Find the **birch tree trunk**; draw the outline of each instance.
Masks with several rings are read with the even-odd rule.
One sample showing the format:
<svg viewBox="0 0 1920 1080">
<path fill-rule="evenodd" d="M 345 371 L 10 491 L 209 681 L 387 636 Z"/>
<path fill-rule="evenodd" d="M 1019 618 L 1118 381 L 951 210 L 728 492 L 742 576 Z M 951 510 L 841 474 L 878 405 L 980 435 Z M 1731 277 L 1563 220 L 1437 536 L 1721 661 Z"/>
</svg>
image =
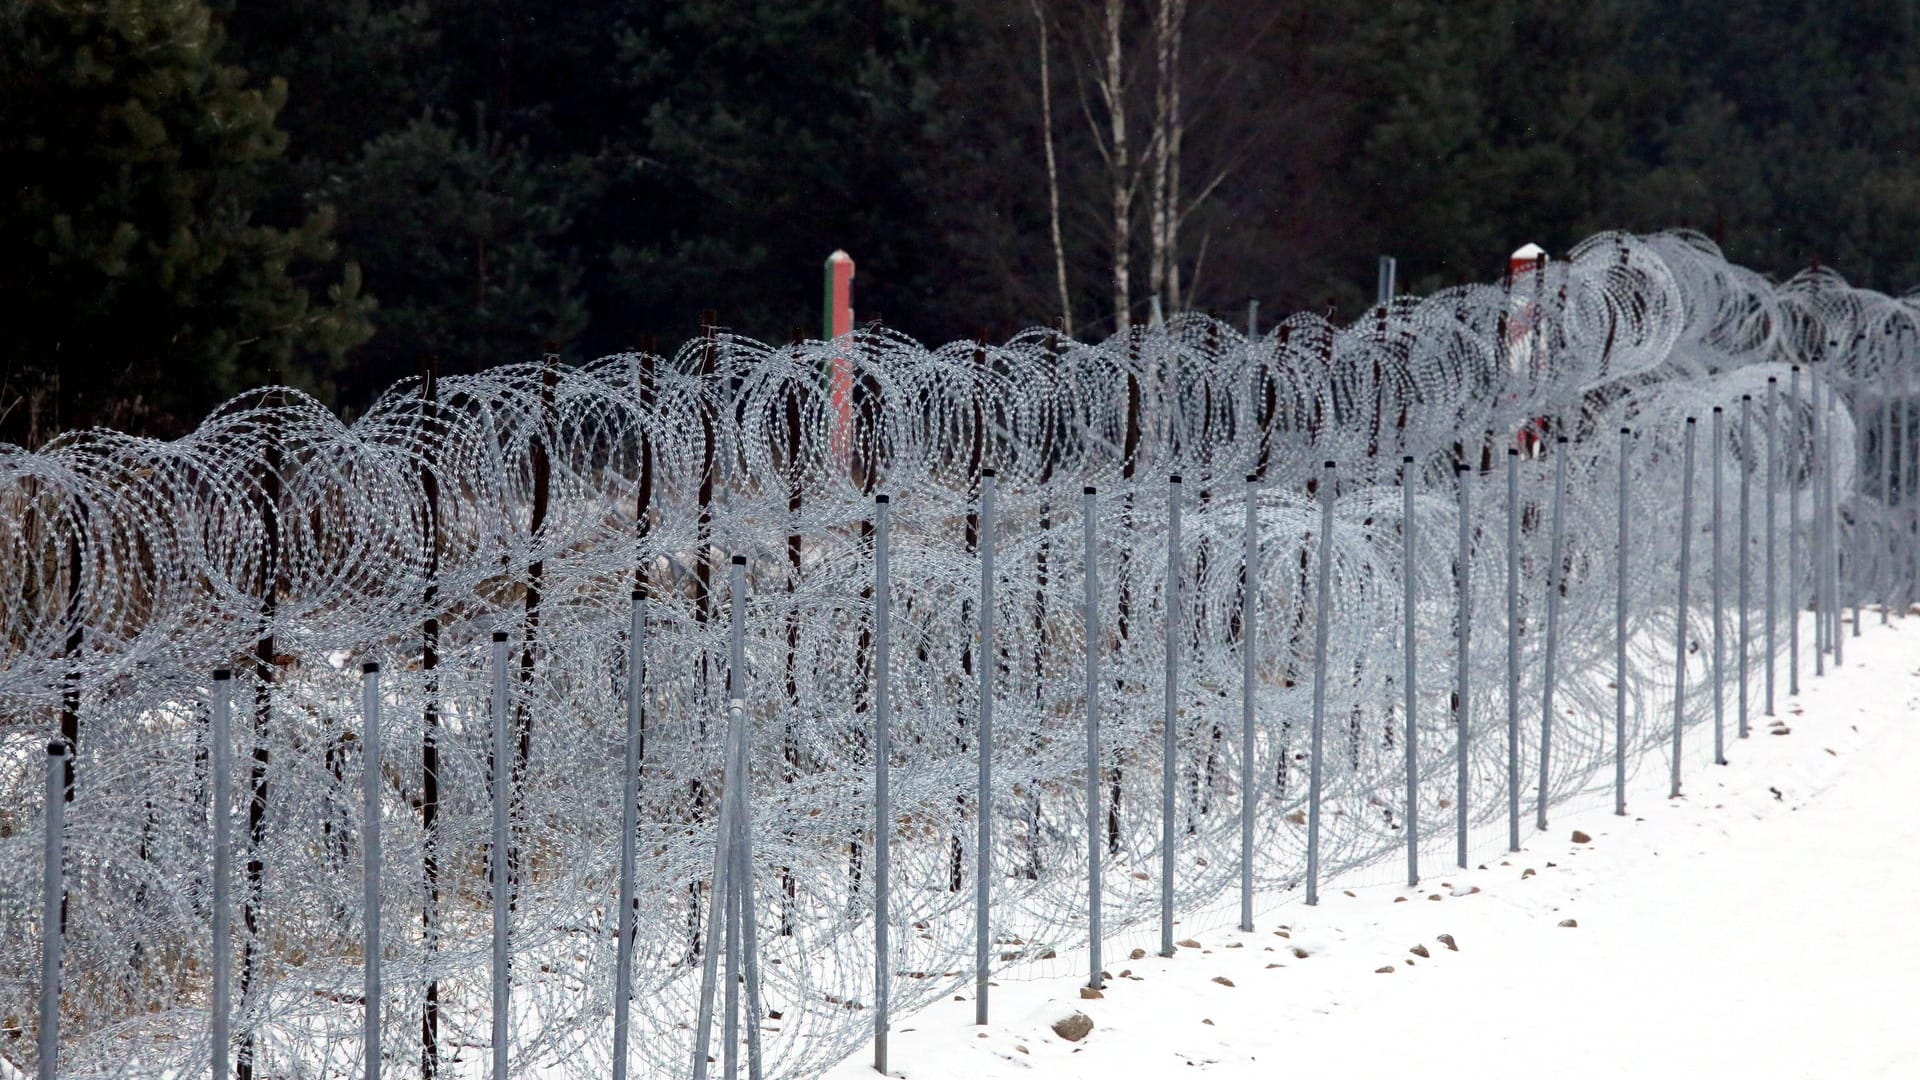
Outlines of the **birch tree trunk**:
<svg viewBox="0 0 1920 1080">
<path fill-rule="evenodd" d="M 1167 290 L 1169 254 L 1169 225 L 1171 216 L 1168 197 L 1169 166 L 1170 86 L 1169 22 L 1173 0 L 1157 0 L 1153 20 L 1156 77 L 1153 133 L 1149 149 L 1152 164 L 1149 189 L 1149 293 L 1160 300 L 1166 312 L 1173 313 L 1172 298 Z"/>
<path fill-rule="evenodd" d="M 1127 130 L 1124 63 L 1121 38 L 1122 0 L 1105 0 L 1106 65 L 1100 87 L 1109 114 L 1111 151 L 1110 162 L 1113 219 L 1112 228 L 1112 279 L 1116 332 L 1124 335 L 1131 327 L 1131 291 L 1130 274 L 1131 210 L 1134 186 Z"/>
<path fill-rule="evenodd" d="M 1051 236 L 1061 311 L 1061 329 L 1068 338 L 1075 336 L 1061 227 L 1060 198 L 1051 101 L 1051 83 L 1049 49 L 1049 26 L 1039 0 L 1029 0 L 1039 31 L 1040 80 L 1043 139 L 1048 186 Z"/>
<path fill-rule="evenodd" d="M 1165 300 L 1169 311 L 1183 310 L 1187 302 L 1182 292 L 1180 260 L 1179 231 L 1184 212 L 1181 208 L 1181 155 L 1185 120 L 1182 114 L 1180 53 L 1187 0 L 1161 0 L 1159 22 L 1163 36 L 1160 48 L 1164 73 L 1161 78 L 1167 103 L 1165 129 L 1160 141 L 1166 190 L 1163 231 L 1166 255 Z"/>
</svg>

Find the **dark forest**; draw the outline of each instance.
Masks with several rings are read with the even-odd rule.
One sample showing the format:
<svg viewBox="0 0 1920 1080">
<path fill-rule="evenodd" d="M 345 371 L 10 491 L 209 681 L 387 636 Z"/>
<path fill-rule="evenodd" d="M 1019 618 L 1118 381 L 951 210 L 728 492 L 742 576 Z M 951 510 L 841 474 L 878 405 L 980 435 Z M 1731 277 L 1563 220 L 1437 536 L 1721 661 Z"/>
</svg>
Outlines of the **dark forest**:
<svg viewBox="0 0 1920 1080">
<path fill-rule="evenodd" d="M 1403 292 L 1492 277 L 1523 241 L 1557 253 L 1595 230 L 1694 227 L 1721 243 L 1730 258 L 1781 277 L 1819 260 L 1861 285 L 1897 293 L 1920 281 L 1920 44 L 1911 0 L 1834 3 L 1705 0 L 1265 2 L 1261 0 L 793 0 L 405 0 L 0 0 L 0 281 L 9 332 L 0 346 L 0 439 L 35 446 L 70 428 L 102 423 L 161 436 L 179 433 L 232 393 L 266 382 L 288 382 L 351 414 L 432 355 L 448 373 L 537 359 L 548 340 L 570 361 L 640 346 L 668 352 L 695 333 L 703 310 L 734 331 L 769 340 L 820 333 L 821 260 L 838 247 L 857 258 L 857 314 L 926 341 L 1002 335 L 1039 323 L 1098 338 L 1161 309 L 1360 312 L 1373 298 L 1375 256 L 1397 256 Z"/>
</svg>

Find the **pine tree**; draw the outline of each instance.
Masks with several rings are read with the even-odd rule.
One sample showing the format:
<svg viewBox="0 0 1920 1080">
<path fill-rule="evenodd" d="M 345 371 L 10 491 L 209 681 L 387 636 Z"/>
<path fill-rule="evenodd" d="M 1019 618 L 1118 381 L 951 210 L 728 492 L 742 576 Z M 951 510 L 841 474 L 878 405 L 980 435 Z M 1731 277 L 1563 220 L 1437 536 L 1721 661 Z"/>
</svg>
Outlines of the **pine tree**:
<svg viewBox="0 0 1920 1080">
<path fill-rule="evenodd" d="M 372 138 L 332 187 L 341 208 L 341 245 L 358 256 L 383 299 L 375 339 L 359 351 L 352 376 L 342 376 L 341 394 L 348 403 L 368 400 L 396 379 L 415 372 L 426 355 L 437 355 L 445 371 L 461 372 L 536 359 L 543 341 L 568 342 L 582 331 L 588 318 L 579 290 L 581 269 L 564 242 L 576 209 L 597 190 L 591 168 L 575 159 L 549 169 L 538 168 L 523 145 L 481 128 L 469 139 L 434 117 L 423 115 L 401 128 Z"/>
<path fill-rule="evenodd" d="M 332 261 L 331 214 L 317 207 L 283 227 L 256 222 L 253 210 L 266 197 L 265 178 L 286 143 L 274 120 L 286 97 L 283 84 L 253 85 L 244 71 L 221 63 L 222 33 L 200 0 L 0 0 L 0 156 L 9 198 L 0 208 L 0 288 L 13 312 L 0 353 L 0 433 L 33 441 L 65 427 L 101 423 L 165 433 L 192 426 L 204 411 L 241 387 L 273 377 L 318 384 L 347 350 L 367 339 L 372 301 L 360 294 L 358 270 L 349 263 L 317 301 L 293 275 Z"/>
</svg>

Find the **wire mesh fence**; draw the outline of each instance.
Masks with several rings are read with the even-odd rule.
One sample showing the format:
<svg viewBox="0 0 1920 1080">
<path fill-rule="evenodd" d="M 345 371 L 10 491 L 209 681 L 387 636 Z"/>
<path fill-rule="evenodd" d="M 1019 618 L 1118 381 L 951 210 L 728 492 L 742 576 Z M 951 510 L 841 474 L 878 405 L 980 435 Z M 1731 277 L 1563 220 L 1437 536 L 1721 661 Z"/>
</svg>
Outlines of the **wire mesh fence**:
<svg viewBox="0 0 1920 1080">
<path fill-rule="evenodd" d="M 1920 303 L 1855 289 L 1823 270 L 1774 286 L 1690 234 L 1602 235 L 1516 279 L 1388 302 L 1345 328 L 1308 314 L 1244 330 L 1194 314 L 1095 344 L 1032 330 L 1006 343 L 927 347 L 880 329 L 778 348 L 710 329 L 671 358 L 631 354 L 400 383 L 353 425 L 284 387 L 250 393 L 174 443 L 79 431 L 36 453 L 0 449 L 0 1060 L 70 1076 L 557 1076 L 809 1075 L 883 1037 L 886 1021 L 971 983 L 986 1018 L 989 974 L 1125 935 L 1172 948 L 1172 919 L 1240 893 L 1239 918 L 1346 871 L 1415 879 L 1485 843 L 1518 845 L 1561 804 L 1657 759 L 1681 786 L 1810 673 L 1841 662 L 1864 608 L 1904 613 L 1920 567 L 1913 499 Z M 854 372 L 851 394 L 833 392 L 835 361 Z M 58 1009 L 42 1012 L 53 957 Z"/>
</svg>

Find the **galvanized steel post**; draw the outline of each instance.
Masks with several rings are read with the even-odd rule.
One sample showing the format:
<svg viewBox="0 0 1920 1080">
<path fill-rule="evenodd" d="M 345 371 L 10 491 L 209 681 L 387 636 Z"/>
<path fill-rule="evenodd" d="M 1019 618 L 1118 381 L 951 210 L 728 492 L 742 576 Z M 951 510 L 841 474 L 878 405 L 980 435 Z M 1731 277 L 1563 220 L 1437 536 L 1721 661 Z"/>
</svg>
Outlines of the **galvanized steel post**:
<svg viewBox="0 0 1920 1080">
<path fill-rule="evenodd" d="M 1319 881 L 1319 844 L 1323 766 L 1322 758 L 1331 586 L 1330 574 L 1333 557 L 1334 486 L 1335 466 L 1332 461 L 1326 461 L 1319 479 L 1319 494 L 1322 508 L 1316 595 L 1314 677 L 1312 700 L 1306 886 L 1305 902 L 1310 906 L 1317 904 Z"/>
<path fill-rule="evenodd" d="M 1547 590 L 1546 630 L 1544 651 L 1536 826 L 1543 831 L 1547 826 L 1553 705 L 1557 670 L 1558 627 L 1563 583 L 1564 514 L 1569 446 L 1566 436 L 1559 436 L 1555 448 L 1555 482 L 1553 498 Z"/>
<path fill-rule="evenodd" d="M 1683 738 L 1690 582 L 1690 544 L 1693 527 L 1692 509 L 1696 422 L 1694 417 L 1687 417 L 1684 431 L 1683 474 L 1679 539 L 1679 583 L 1676 607 L 1674 710 L 1673 718 L 1670 797 L 1679 797 L 1681 790 Z"/>
<path fill-rule="evenodd" d="M 887 1072 L 891 971 L 890 936 L 890 867 L 892 822 L 891 789 L 891 705 L 890 678 L 891 630 L 890 497 L 884 493 L 875 497 L 875 673 L 873 746 L 875 777 L 874 860 L 875 885 L 875 967 L 874 1070 Z"/>
</svg>

